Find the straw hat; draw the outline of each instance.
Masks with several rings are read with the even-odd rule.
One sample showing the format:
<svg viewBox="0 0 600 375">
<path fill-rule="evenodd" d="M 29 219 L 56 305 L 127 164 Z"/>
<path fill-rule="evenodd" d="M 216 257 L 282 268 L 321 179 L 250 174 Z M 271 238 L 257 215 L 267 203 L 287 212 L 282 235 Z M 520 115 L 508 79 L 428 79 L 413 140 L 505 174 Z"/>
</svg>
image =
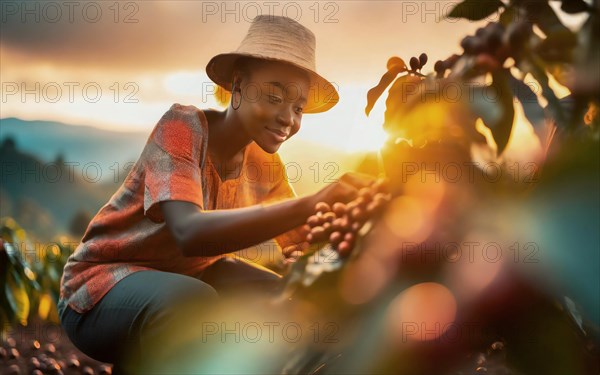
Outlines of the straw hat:
<svg viewBox="0 0 600 375">
<path fill-rule="evenodd" d="M 316 73 L 315 54 L 316 39 L 313 33 L 308 29 L 292 19 L 287 17 L 268 15 L 259 15 L 253 19 L 247 34 L 238 48 L 235 52 L 216 55 L 209 62 L 206 68 L 207 74 L 211 80 L 226 90 L 231 91 L 234 63 L 240 57 L 245 56 L 287 63 L 302 69 L 308 73 L 311 80 L 304 113 L 317 113 L 326 111 L 333 107 L 339 100 L 339 95 L 333 84 Z"/>
</svg>

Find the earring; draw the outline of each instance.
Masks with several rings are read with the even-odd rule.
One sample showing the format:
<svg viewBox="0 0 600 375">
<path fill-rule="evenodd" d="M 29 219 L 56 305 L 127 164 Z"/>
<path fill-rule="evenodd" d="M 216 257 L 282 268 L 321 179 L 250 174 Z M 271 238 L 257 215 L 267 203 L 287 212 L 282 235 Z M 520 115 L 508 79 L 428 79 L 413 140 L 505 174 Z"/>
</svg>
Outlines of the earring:
<svg viewBox="0 0 600 375">
<path fill-rule="evenodd" d="M 236 110 L 240 107 L 241 103 L 241 96 L 240 98 L 240 102 L 237 107 L 234 107 L 234 94 L 236 90 L 235 89 L 235 85 L 233 85 L 232 88 L 232 104 L 231 104 L 233 109 Z M 241 91 L 239 89 L 240 93 L 241 95 Z"/>
</svg>

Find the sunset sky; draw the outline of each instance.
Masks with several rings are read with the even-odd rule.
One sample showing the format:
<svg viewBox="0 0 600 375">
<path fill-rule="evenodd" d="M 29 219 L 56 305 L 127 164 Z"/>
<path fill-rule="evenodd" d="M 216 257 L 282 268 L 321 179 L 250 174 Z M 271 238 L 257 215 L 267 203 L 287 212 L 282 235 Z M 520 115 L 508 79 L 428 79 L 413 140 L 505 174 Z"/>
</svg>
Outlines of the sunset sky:
<svg viewBox="0 0 600 375">
<path fill-rule="evenodd" d="M 369 119 L 364 114 L 367 90 L 378 82 L 386 67 L 387 59 L 393 55 L 408 59 L 426 51 L 430 61 L 423 71 L 430 72 L 435 61 L 460 52 L 459 41 L 466 35 L 486 23 L 497 19 L 497 14 L 480 23 L 443 18 L 458 1 L 353 1 L 319 2 L 312 1 L 268 2 L 153 1 L 139 2 L 26 2 L 2 2 L 0 42 L 2 91 L 1 117 L 17 117 L 28 120 L 39 119 L 95 126 L 119 131 L 134 130 L 150 131 L 160 117 L 173 103 L 192 104 L 200 108 L 218 107 L 212 95 L 213 87 L 204 70 L 209 59 L 216 54 L 235 50 L 243 38 L 253 17 L 258 14 L 288 15 L 315 32 L 317 43 L 317 70 L 338 86 L 341 98 L 338 105 L 324 114 L 304 115 L 302 129 L 297 136 L 349 151 L 374 148 L 381 143 L 382 134 L 376 131 L 382 122 L 385 97 L 381 99 Z M 520 127 L 525 135 L 527 127 Z"/>
</svg>

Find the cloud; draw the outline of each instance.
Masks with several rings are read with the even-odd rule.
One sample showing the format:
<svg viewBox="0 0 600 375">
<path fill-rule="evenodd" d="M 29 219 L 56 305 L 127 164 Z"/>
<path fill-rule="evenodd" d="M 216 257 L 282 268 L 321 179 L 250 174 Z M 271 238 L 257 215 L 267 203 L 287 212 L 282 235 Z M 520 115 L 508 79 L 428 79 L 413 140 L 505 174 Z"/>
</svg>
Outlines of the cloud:
<svg viewBox="0 0 600 375">
<path fill-rule="evenodd" d="M 245 35 L 252 19 L 258 14 L 288 15 L 315 32 L 317 43 L 317 71 L 336 84 L 343 96 L 338 106 L 319 119 L 328 124 L 362 123 L 366 91 L 377 83 L 385 70 L 387 59 L 393 55 L 409 58 L 424 52 L 429 53 L 429 70 L 437 59 L 445 58 L 459 49 L 458 43 L 465 34 L 474 30 L 478 25 L 472 23 L 439 21 L 450 1 L 354 1 L 324 2 L 298 1 L 277 2 L 201 1 L 124 1 L 4 1 L 0 2 L 0 71 L 3 87 L 3 96 L 0 116 L 15 116 L 27 119 L 50 119 L 59 121 L 88 123 L 103 127 L 120 128 L 146 128 L 174 102 L 202 107 L 212 106 L 210 81 L 205 75 L 205 66 L 213 55 L 235 50 Z M 98 86 L 103 94 L 98 101 L 90 100 Z M 307 131 L 307 136 L 320 137 L 323 130 Z M 140 102 L 128 103 L 130 95 Z M 331 124 L 330 129 L 340 130 Z M 69 91 L 74 83 L 73 94 Z"/>
<path fill-rule="evenodd" d="M 439 36 L 459 35 L 469 24 L 453 22 L 437 22 L 451 1 L 429 1 L 425 10 L 423 2 L 401 1 L 371 2 L 364 1 L 334 2 L 321 2 L 289 1 L 285 2 L 159 1 L 132 2 L 88 1 L 2 1 L 0 42 L 1 40 L 3 60 L 15 64 L 48 64 L 70 69 L 100 69 L 106 71 L 133 72 L 150 72 L 204 69 L 209 59 L 216 54 L 235 50 L 243 38 L 253 17 L 259 14 L 287 15 L 311 29 L 317 35 L 317 65 L 324 74 L 341 74 L 355 78 L 357 71 L 367 76 L 369 81 L 381 71 L 390 55 L 428 51 L 444 53 L 451 47 Z"/>
<path fill-rule="evenodd" d="M 4 52 L 10 54 L 13 59 L 24 59 L 50 63 L 68 67 L 92 67 L 99 66 L 107 70 L 138 70 L 203 69 L 210 55 L 216 53 L 220 45 L 236 45 L 235 37 L 239 37 L 247 26 L 240 22 L 227 27 L 231 32 L 224 34 L 225 27 L 218 27 L 208 17 L 206 22 L 202 22 L 203 2 L 191 2 L 179 3 L 155 1 L 147 2 L 72 2 L 11 1 L 2 3 L 2 32 L 0 36 Z"/>
</svg>

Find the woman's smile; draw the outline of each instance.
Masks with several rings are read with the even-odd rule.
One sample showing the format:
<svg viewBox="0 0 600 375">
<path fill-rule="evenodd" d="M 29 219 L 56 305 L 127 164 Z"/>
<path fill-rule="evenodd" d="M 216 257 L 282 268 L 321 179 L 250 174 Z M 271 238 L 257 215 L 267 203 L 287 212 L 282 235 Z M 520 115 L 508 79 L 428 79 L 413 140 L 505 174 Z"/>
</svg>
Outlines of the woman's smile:
<svg viewBox="0 0 600 375">
<path fill-rule="evenodd" d="M 288 138 L 289 134 L 289 132 L 286 133 L 286 132 L 272 128 L 266 127 L 266 128 L 273 136 L 278 142 L 283 142 Z"/>
</svg>

